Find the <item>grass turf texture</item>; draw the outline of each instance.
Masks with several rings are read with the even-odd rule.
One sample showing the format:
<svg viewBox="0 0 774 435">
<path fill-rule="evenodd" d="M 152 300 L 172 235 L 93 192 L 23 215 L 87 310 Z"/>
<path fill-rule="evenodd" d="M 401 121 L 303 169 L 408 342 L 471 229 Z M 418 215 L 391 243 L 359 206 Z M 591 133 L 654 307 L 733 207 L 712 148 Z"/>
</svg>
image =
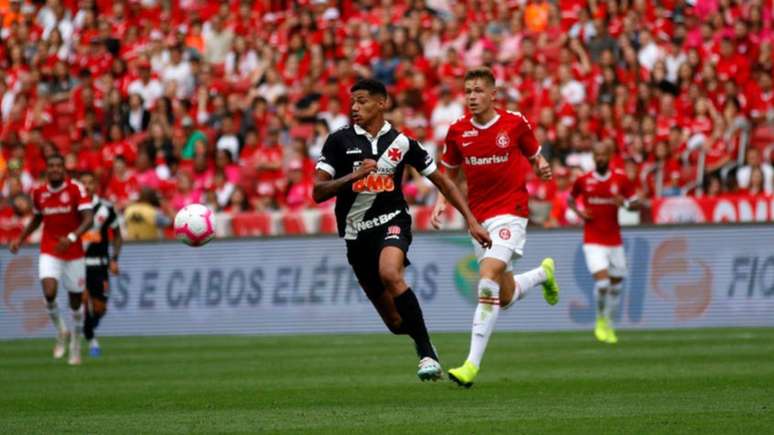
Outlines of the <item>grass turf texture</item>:
<svg viewBox="0 0 774 435">
<path fill-rule="evenodd" d="M 495 333 L 481 373 L 472 389 L 464 390 L 447 381 L 425 385 L 415 378 L 416 362 L 408 337 L 394 337 L 387 334 L 271 337 L 142 337 L 101 339 L 105 356 L 96 361 L 84 355 L 84 366 L 74 368 L 49 357 L 53 339 L 0 342 L 0 433 L 233 433 L 237 432 L 314 433 L 610 433 L 751 434 L 774 432 L 774 329 L 710 329 L 702 330 L 622 332 L 617 347 L 594 342 L 591 332 L 537 333 Z M 469 339 L 467 334 L 435 334 L 435 340 L 446 367 L 463 362 Z"/>
</svg>

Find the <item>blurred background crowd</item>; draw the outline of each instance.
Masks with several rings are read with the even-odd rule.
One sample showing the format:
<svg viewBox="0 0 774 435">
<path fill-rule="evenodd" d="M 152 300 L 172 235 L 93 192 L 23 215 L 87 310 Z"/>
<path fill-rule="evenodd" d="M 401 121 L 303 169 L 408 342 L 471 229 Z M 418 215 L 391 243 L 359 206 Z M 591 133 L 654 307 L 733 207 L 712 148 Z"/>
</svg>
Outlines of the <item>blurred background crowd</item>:
<svg viewBox="0 0 774 435">
<path fill-rule="evenodd" d="M 71 173 L 94 172 L 101 182 L 102 194 L 123 211 L 133 203 L 149 204 L 168 216 L 187 203 L 202 202 L 230 217 L 319 210 L 324 222 L 314 228 L 328 232 L 330 202 L 317 206 L 311 198 L 314 163 L 329 132 L 348 124 L 349 88 L 359 77 L 373 77 L 387 84 L 392 98 L 388 120 L 438 154 L 449 124 L 464 114 L 462 79 L 466 68 L 487 65 L 495 72 L 502 107 L 526 114 L 557 174 L 553 182 L 529 181 L 533 224 L 556 226 L 578 223 L 565 204 L 570 185 L 579 174 L 593 168 L 591 145 L 606 140 L 618 150 L 612 166 L 623 169 L 645 199 L 679 196 L 766 196 L 774 192 L 774 94 L 772 88 L 774 27 L 773 0 L 495 0 L 475 1 L 429 0 L 308 0 L 304 1 L 92 0 L 0 0 L 0 235 L 13 233 L 30 213 L 29 191 L 43 176 L 45 156 L 59 151 Z M 415 173 L 409 173 L 404 192 L 413 206 L 433 205 L 434 189 Z"/>
</svg>

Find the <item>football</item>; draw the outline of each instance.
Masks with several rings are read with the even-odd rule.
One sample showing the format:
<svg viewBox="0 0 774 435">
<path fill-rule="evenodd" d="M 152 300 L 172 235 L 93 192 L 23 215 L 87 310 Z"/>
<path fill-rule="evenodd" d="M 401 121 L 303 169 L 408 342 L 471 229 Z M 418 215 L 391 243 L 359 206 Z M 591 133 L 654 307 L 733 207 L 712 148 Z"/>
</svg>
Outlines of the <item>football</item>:
<svg viewBox="0 0 774 435">
<path fill-rule="evenodd" d="M 174 221 L 174 230 L 176 238 L 186 244 L 193 247 L 197 247 L 205 245 L 213 238 L 215 234 L 214 213 L 207 207 L 201 204 L 191 204 L 179 210 Z"/>
</svg>

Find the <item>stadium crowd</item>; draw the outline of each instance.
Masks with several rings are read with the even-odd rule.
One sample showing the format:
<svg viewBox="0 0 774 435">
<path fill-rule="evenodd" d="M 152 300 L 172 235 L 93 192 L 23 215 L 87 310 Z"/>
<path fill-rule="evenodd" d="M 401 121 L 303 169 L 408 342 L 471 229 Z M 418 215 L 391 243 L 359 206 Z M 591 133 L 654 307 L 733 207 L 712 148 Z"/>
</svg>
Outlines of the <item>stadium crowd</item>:
<svg viewBox="0 0 774 435">
<path fill-rule="evenodd" d="M 168 214 L 188 203 L 202 202 L 228 214 L 273 210 L 299 211 L 317 207 L 311 199 L 313 167 L 328 133 L 348 123 L 349 88 L 358 77 L 373 77 L 387 84 L 392 97 L 389 121 L 438 154 L 449 124 L 463 114 L 462 78 L 466 68 L 487 65 L 496 73 L 502 106 L 526 114 L 555 170 L 555 181 L 529 183 L 536 223 L 552 226 L 574 223 L 565 201 L 574 178 L 593 167 L 590 149 L 596 141 L 609 141 L 618 149 L 612 166 L 625 170 L 643 198 L 676 196 L 769 195 L 774 191 L 774 96 L 773 85 L 774 0 L 513 0 L 505 1 L 399 0 L 213 1 L 0 0 L 0 120 L 0 229 L 31 213 L 29 191 L 42 175 L 47 154 L 62 153 L 71 172 L 95 172 L 106 196 L 121 210 L 140 200 Z M 432 205 L 435 190 L 415 173 L 404 187 L 412 204 Z"/>
</svg>

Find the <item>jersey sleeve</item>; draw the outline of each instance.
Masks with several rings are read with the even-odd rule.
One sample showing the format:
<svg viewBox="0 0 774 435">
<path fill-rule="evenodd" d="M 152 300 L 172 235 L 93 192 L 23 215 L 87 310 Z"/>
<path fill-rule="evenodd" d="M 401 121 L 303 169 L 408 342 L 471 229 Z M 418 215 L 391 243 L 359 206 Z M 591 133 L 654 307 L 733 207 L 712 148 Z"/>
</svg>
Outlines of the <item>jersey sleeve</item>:
<svg viewBox="0 0 774 435">
<path fill-rule="evenodd" d="M 74 194 L 77 194 L 77 199 L 78 211 L 90 210 L 94 206 L 92 198 L 89 197 L 83 185 L 79 183 L 73 183 L 74 187 L 73 189 Z"/>
<path fill-rule="evenodd" d="M 437 170 L 437 166 L 433 158 L 421 144 L 417 141 L 409 139 L 409 148 L 405 158 L 407 163 L 415 168 L 424 176 L 428 176 Z"/>
<path fill-rule="evenodd" d="M 119 221 L 118 216 L 113 205 L 107 205 L 108 211 L 109 211 L 108 216 L 106 223 L 107 227 L 111 229 L 115 229 L 119 227 Z"/>
<path fill-rule="evenodd" d="M 534 132 L 528 120 L 523 115 L 518 114 L 522 121 L 519 127 L 517 141 L 521 154 L 530 159 L 534 158 L 540 153 L 541 149 Z"/>
<path fill-rule="evenodd" d="M 447 133 L 444 146 L 442 158 L 442 164 L 447 167 L 452 168 L 458 168 L 462 163 L 462 156 L 459 150 L 459 145 L 456 140 L 456 136 L 454 134 L 452 129 L 450 128 Z"/>
<path fill-rule="evenodd" d="M 323 146 L 321 154 L 315 167 L 316 170 L 321 170 L 329 174 L 333 178 L 335 178 L 341 167 L 341 157 L 339 154 L 340 147 L 338 145 L 338 141 L 335 135 L 330 134 Z"/>
</svg>

